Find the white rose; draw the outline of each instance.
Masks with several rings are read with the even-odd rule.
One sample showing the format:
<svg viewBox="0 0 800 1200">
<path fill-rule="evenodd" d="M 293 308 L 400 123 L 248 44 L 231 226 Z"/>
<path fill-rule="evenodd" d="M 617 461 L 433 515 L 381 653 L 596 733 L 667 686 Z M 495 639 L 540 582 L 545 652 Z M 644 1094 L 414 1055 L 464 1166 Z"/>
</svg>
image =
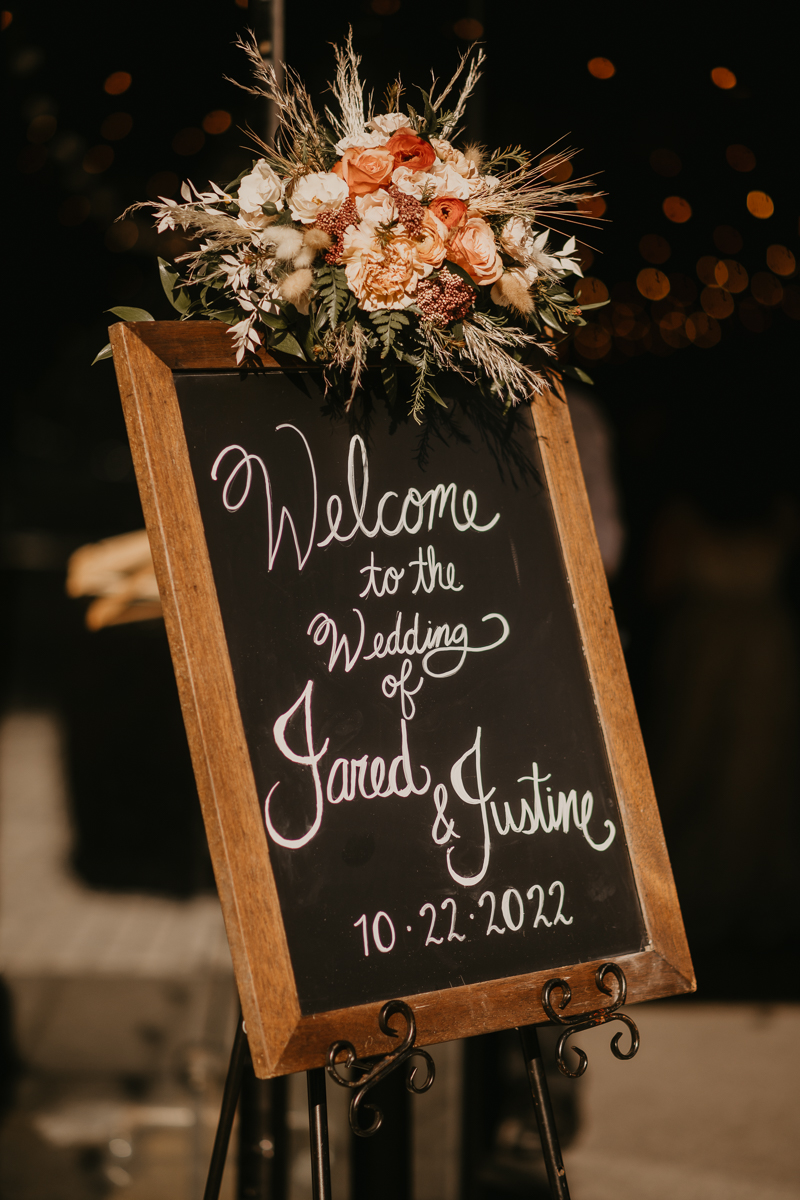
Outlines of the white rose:
<svg viewBox="0 0 800 1200">
<path fill-rule="evenodd" d="M 377 131 L 369 133 L 365 132 L 354 136 L 346 136 L 336 142 L 335 146 L 340 155 L 344 153 L 347 149 L 355 147 L 366 148 L 379 147 L 385 145 L 389 137 Z"/>
<path fill-rule="evenodd" d="M 387 141 L 398 129 L 405 128 L 410 128 L 409 118 L 403 114 L 395 112 L 374 117 L 368 122 L 368 126 L 372 129 L 386 136 Z"/>
<path fill-rule="evenodd" d="M 316 172 L 301 177 L 296 183 L 289 199 L 289 206 L 293 218 L 305 224 L 313 224 L 320 212 L 336 211 L 349 196 L 349 189 L 344 180 L 331 172 Z"/>
<path fill-rule="evenodd" d="M 362 221 L 373 230 L 379 225 L 387 224 L 398 219 L 398 211 L 394 200 L 383 188 L 376 191 L 362 196 L 355 197 L 355 204 Z"/>
<path fill-rule="evenodd" d="M 269 202 L 274 204 L 280 210 L 283 206 L 283 184 L 281 179 L 273 169 L 262 159 L 255 164 L 253 170 L 240 181 L 238 195 L 238 202 L 240 210 L 239 218 L 240 222 L 250 228 L 256 229 L 263 228 L 269 220 L 262 211 L 262 205 Z"/>
</svg>

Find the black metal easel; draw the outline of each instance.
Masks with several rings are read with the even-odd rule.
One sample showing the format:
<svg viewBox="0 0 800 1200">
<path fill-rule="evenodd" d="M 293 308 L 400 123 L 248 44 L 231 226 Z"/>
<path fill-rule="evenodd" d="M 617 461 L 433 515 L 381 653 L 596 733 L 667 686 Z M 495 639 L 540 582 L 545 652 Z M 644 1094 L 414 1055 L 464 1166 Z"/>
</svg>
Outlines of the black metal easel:
<svg viewBox="0 0 800 1200">
<path fill-rule="evenodd" d="M 401 1000 L 393 1000 L 383 1006 L 377 1019 L 382 1033 L 396 1039 L 401 1034 L 388 1022 L 398 1014 L 406 1021 L 406 1031 L 396 1049 L 385 1055 L 359 1059 L 352 1044 L 346 1041 L 334 1042 L 329 1049 L 326 1067 L 309 1070 L 307 1074 L 313 1200 L 332 1200 L 326 1094 L 326 1074 L 338 1085 L 353 1091 L 349 1113 L 350 1127 L 358 1137 L 370 1137 L 380 1129 L 383 1118 L 380 1109 L 364 1100 L 370 1091 L 393 1072 L 406 1065 L 406 1089 L 418 1095 L 432 1087 L 436 1068 L 428 1052 L 415 1045 L 416 1023 L 412 1009 Z M 563 1015 L 573 996 L 568 981 L 554 977 L 543 987 L 542 1004 L 551 1024 L 563 1027 L 555 1052 L 559 1071 L 573 1079 L 584 1074 L 589 1059 L 579 1047 L 571 1047 L 579 1060 L 576 1070 L 569 1069 L 564 1054 L 569 1039 L 576 1033 L 613 1021 L 621 1022 L 630 1031 L 631 1043 L 627 1051 L 620 1050 L 621 1030 L 612 1038 L 611 1049 L 616 1058 L 629 1061 L 639 1050 L 639 1032 L 631 1017 L 617 1011 L 626 1001 L 627 983 L 623 970 L 614 963 L 600 965 L 594 979 L 599 991 L 612 998 L 612 1003 L 587 1013 Z M 519 1031 L 551 1193 L 553 1200 L 569 1200 L 569 1193 L 536 1025 L 520 1027 Z M 218 1200 L 235 1112 L 249 1060 L 245 1024 L 240 1016 L 233 1046 L 204 1196 L 204 1200 Z M 411 1061 L 416 1058 L 424 1059 L 427 1073 L 421 1083 L 417 1081 L 418 1065 Z M 265 1188 L 246 1192 L 261 1200 L 265 1195 Z M 551 1003 L 554 991 L 562 993 L 557 1009 Z M 278 1174 L 284 1179 L 286 1169 L 284 1152 Z M 368 1123 L 361 1123 L 362 1110 L 372 1113 Z M 616 981 L 616 993 L 608 981 L 609 975 Z"/>
</svg>

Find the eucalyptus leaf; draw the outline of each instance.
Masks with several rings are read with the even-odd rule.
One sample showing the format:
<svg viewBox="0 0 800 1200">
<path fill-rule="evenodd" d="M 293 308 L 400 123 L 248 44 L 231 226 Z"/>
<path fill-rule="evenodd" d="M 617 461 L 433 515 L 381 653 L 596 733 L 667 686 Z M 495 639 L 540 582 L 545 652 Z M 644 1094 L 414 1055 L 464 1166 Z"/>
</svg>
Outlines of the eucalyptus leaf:
<svg viewBox="0 0 800 1200">
<path fill-rule="evenodd" d="M 273 348 L 281 352 L 296 356 L 305 360 L 305 355 L 303 349 L 293 335 L 286 331 L 272 342 Z"/>
<path fill-rule="evenodd" d="M 119 317 L 121 320 L 130 322 L 147 321 L 155 321 L 154 316 L 145 310 L 133 307 L 117 306 L 104 311 Z"/>
<path fill-rule="evenodd" d="M 564 374 L 577 379 L 581 382 L 594 386 L 594 380 L 587 373 L 577 366 L 571 365 L 564 365 L 561 369 Z"/>
<path fill-rule="evenodd" d="M 607 298 L 606 300 L 589 304 L 582 304 L 579 300 L 577 303 L 582 312 L 607 306 L 610 302 Z"/>
<path fill-rule="evenodd" d="M 175 291 L 179 276 L 164 259 L 158 257 L 159 274 L 163 289 L 168 300 L 174 309 L 183 315 L 188 311 L 191 301 L 187 293 L 182 290 Z"/>
<path fill-rule="evenodd" d="M 113 356 L 112 348 L 109 342 L 95 357 L 92 361 L 91 365 L 95 365 L 99 361 L 112 358 Z"/>
</svg>

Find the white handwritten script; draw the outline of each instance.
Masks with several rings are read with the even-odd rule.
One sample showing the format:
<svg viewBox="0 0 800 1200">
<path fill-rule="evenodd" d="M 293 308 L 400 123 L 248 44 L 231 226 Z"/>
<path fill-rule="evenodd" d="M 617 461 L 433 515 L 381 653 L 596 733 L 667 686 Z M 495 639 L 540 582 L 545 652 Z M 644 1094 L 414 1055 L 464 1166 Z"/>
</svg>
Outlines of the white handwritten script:
<svg viewBox="0 0 800 1200">
<path fill-rule="evenodd" d="M 458 597 L 467 587 L 464 566 L 490 532 L 502 529 L 500 512 L 483 511 L 475 490 L 442 481 L 425 490 L 371 492 L 368 452 L 360 435 L 350 439 L 344 492 L 321 498 L 314 456 L 306 436 L 296 425 L 276 425 L 276 454 L 291 445 L 300 450 L 307 490 L 302 521 L 283 504 L 277 512 L 270 472 L 263 458 L 239 444 L 227 445 L 216 457 L 211 472 L 226 512 L 236 515 L 248 502 L 265 506 L 265 558 L 268 572 L 274 568 L 283 543 L 301 574 L 315 552 L 369 539 L 368 559 L 353 573 L 351 606 L 340 612 L 312 612 L 301 615 L 309 640 L 326 655 L 327 672 L 357 677 L 364 664 L 379 663 L 380 693 L 398 707 L 396 753 L 386 758 L 368 753 L 338 757 L 331 739 L 315 733 L 315 688 L 324 687 L 325 675 L 307 681 L 297 697 L 274 721 L 271 735 L 282 758 L 301 768 L 306 784 L 292 794 L 290 810 L 282 805 L 281 778 L 274 781 L 264 801 L 264 819 L 270 839 L 292 852 L 310 844 L 320 832 L 330 808 L 346 803 L 408 801 L 409 797 L 426 798 L 431 842 L 440 849 L 448 876 L 458 887 L 471 888 L 486 878 L 494 848 L 507 837 L 577 837 L 595 852 L 606 852 L 617 836 L 614 822 L 595 818 L 593 792 L 573 787 L 556 788 L 531 753 L 512 794 L 501 795 L 491 781 L 493 768 L 482 760 L 482 726 L 463 735 L 445 781 L 414 756 L 414 721 L 420 701 L 436 683 L 473 670 L 473 656 L 492 654 L 512 636 L 510 621 L 499 611 L 486 612 L 473 622 L 428 620 L 423 610 L 427 596 Z M 464 537 L 463 563 L 440 561 L 435 543 L 439 531 Z M 395 939 L 389 916 L 380 911 L 373 920 L 373 943 L 382 953 Z M 508 928 L 519 929 L 523 901 L 513 887 L 505 893 L 501 906 Z M 358 602 L 383 600 L 386 616 L 371 624 Z M 410 549 L 393 553 L 391 540 L 405 534 L 416 540 Z M 540 895 L 538 923 L 554 924 L 541 915 L 545 892 L 535 883 L 526 895 Z M 360 919 L 365 954 L 369 952 L 366 913 Z M 455 907 L 453 903 L 451 938 L 464 939 L 455 932 Z"/>
</svg>

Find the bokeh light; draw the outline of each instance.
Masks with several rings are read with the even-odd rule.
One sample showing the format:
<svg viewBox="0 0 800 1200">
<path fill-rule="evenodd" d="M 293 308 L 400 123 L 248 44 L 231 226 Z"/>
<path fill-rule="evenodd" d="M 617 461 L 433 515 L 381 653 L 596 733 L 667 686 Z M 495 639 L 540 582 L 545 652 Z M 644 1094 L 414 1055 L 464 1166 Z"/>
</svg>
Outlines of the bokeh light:
<svg viewBox="0 0 800 1200">
<path fill-rule="evenodd" d="M 671 249 L 668 242 L 663 237 L 653 234 L 648 234 L 641 238 L 639 244 L 639 250 L 642 257 L 648 262 L 660 265 L 667 261 L 671 253 Z"/>
<path fill-rule="evenodd" d="M 202 127 L 205 132 L 210 135 L 219 135 L 227 131 L 230 127 L 232 122 L 232 118 L 230 113 L 224 110 L 214 110 L 206 115 L 202 122 Z"/>
<path fill-rule="evenodd" d="M 554 182 L 563 182 L 569 179 L 573 173 L 573 166 L 571 162 L 562 158 L 557 155 L 545 155 L 539 161 L 539 166 L 543 175 Z"/>
<path fill-rule="evenodd" d="M 758 272 L 753 275 L 751 282 L 751 295 L 761 304 L 768 307 L 773 307 L 781 303 L 783 295 L 783 287 L 777 278 L 769 272 Z"/>
<path fill-rule="evenodd" d="M 756 167 L 756 159 L 754 153 L 747 147 L 741 144 L 732 144 L 727 147 L 725 154 L 727 162 L 734 170 L 744 173 L 751 171 Z"/>
<path fill-rule="evenodd" d="M 747 270 L 737 261 L 730 259 L 726 259 L 718 264 L 715 273 L 718 285 L 726 287 L 731 293 L 736 294 L 743 292 L 748 286 L 749 278 Z M 720 268 L 724 268 L 726 273 L 726 279 L 722 280 L 720 276 Z"/>
<path fill-rule="evenodd" d="M 743 244 L 743 240 L 741 235 L 734 227 L 727 225 L 723 225 L 716 227 L 713 233 L 713 240 L 718 250 L 729 255 L 736 254 L 741 251 Z"/>
<path fill-rule="evenodd" d="M 653 267 L 642 269 L 637 276 L 636 285 L 640 293 L 648 299 L 655 301 L 663 299 L 670 292 L 670 282 L 666 274 Z"/>
<path fill-rule="evenodd" d="M 700 348 L 710 348 L 716 345 L 721 339 L 721 329 L 717 320 L 704 312 L 698 312 L 692 314 L 686 321 L 684 328 L 688 340 Z"/>
<path fill-rule="evenodd" d="M 610 333 L 597 323 L 592 322 L 577 329 L 574 339 L 576 348 L 581 356 L 590 360 L 596 360 L 604 357 L 609 353 L 612 343 Z"/>
<path fill-rule="evenodd" d="M 700 298 L 701 306 L 706 314 L 719 320 L 729 317 L 734 312 L 734 301 L 729 291 L 724 288 L 716 286 L 708 286 L 701 291 Z"/>
<path fill-rule="evenodd" d="M 56 118 L 50 114 L 43 114 L 34 118 L 28 126 L 26 135 L 29 142 L 33 144 L 41 144 L 46 142 L 52 138 L 56 132 L 57 126 Z"/>
<path fill-rule="evenodd" d="M 605 200 L 602 196 L 588 198 L 577 203 L 576 207 L 579 212 L 594 218 L 601 218 L 606 211 L 607 205 Z"/>
<path fill-rule="evenodd" d="M 718 88 L 725 90 L 729 90 L 735 87 L 737 83 L 737 79 L 734 73 L 726 67 L 716 67 L 710 72 L 712 81 Z"/>
<path fill-rule="evenodd" d="M 584 305 L 602 303 L 608 299 L 608 289 L 602 281 L 590 276 L 578 281 L 575 287 L 575 297 L 579 305 Z"/>
<path fill-rule="evenodd" d="M 663 201 L 662 208 L 667 219 L 674 223 L 679 224 L 687 222 L 692 217 L 692 210 L 690 204 L 684 198 L 677 196 L 669 196 Z"/>
<path fill-rule="evenodd" d="M 608 79 L 614 76 L 616 69 L 613 63 L 608 58 L 602 57 L 593 57 L 587 64 L 587 68 L 590 74 L 595 78 L 603 80 Z"/>
<path fill-rule="evenodd" d="M 453 26 L 453 30 L 457 37 L 463 40 L 472 41 L 482 38 L 484 34 L 484 27 L 480 21 L 471 17 L 465 17 L 456 21 Z"/>
<path fill-rule="evenodd" d="M 205 137 L 201 129 L 194 127 L 188 127 L 179 131 L 172 139 L 172 149 L 181 156 L 189 156 L 199 152 L 204 147 Z"/>
<path fill-rule="evenodd" d="M 713 286 L 718 282 L 716 276 L 716 268 L 719 260 L 712 256 L 703 256 L 698 261 L 696 265 L 696 272 L 699 279 L 707 286 Z"/>
<path fill-rule="evenodd" d="M 370 6 L 372 10 L 379 15 L 384 16 L 392 15 L 398 11 L 401 6 L 401 0 L 371 0 Z"/>
<path fill-rule="evenodd" d="M 123 71 L 117 71 L 108 76 L 104 82 L 103 89 L 107 94 L 116 96 L 122 94 L 128 90 L 132 83 L 132 77 L 130 73 Z"/>
<path fill-rule="evenodd" d="M 774 211 L 774 204 L 771 197 L 763 191 L 750 191 L 747 196 L 747 207 L 749 212 L 754 216 L 760 219 L 766 219 L 773 215 Z"/>
<path fill-rule="evenodd" d="M 769 246 L 766 253 L 766 259 L 769 269 L 777 275 L 784 276 L 792 276 L 796 269 L 796 262 L 794 254 L 784 245 L 775 244 Z"/>
<path fill-rule="evenodd" d="M 130 114 L 123 112 L 116 112 L 106 117 L 102 123 L 100 129 L 101 136 L 110 141 L 120 140 L 129 134 L 133 125 L 133 119 Z"/>
<path fill-rule="evenodd" d="M 685 331 L 685 315 L 677 310 L 672 310 L 662 316 L 658 323 L 659 330 L 662 338 L 668 345 L 675 349 L 680 349 L 689 344 Z"/>
<path fill-rule="evenodd" d="M 139 232 L 136 223 L 130 220 L 124 220 L 113 224 L 105 234 L 105 245 L 113 252 L 120 253 L 131 249 L 138 242 Z"/>
<path fill-rule="evenodd" d="M 0 13 L 0 31 L 4 31 L 13 22 L 13 13 L 8 10 L 3 10 Z"/>
<path fill-rule="evenodd" d="M 650 152 L 649 161 L 652 169 L 658 174 L 664 177 L 674 177 L 682 170 L 682 162 L 678 155 L 674 151 L 664 148 L 660 148 Z"/>
<path fill-rule="evenodd" d="M 83 159 L 83 170 L 88 174 L 100 174 L 107 170 L 111 165 L 114 159 L 114 150 L 108 145 L 100 144 L 87 151 Z"/>
</svg>

